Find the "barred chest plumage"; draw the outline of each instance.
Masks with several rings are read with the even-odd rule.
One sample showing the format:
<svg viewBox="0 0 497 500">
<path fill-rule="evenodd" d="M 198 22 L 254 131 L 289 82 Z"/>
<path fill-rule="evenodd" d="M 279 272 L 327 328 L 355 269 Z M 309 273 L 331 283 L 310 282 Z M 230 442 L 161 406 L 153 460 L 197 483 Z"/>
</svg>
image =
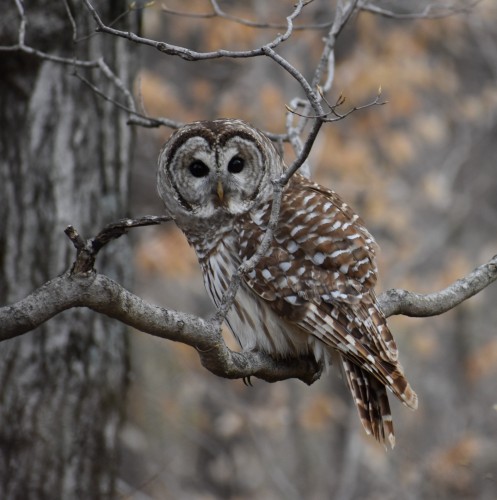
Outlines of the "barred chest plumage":
<svg viewBox="0 0 497 500">
<path fill-rule="evenodd" d="M 204 284 L 211 299 L 216 307 L 220 305 L 230 282 L 231 277 L 241 263 L 243 258 L 250 257 L 262 240 L 271 209 L 270 204 L 266 203 L 247 214 L 234 220 L 210 234 L 210 238 L 203 236 L 187 235 L 189 241 L 195 250 L 202 269 Z M 322 347 L 317 345 L 315 338 L 293 327 L 268 307 L 266 303 L 243 280 L 234 302 L 227 315 L 226 322 L 243 350 L 260 350 L 278 357 L 295 357 L 313 352 L 319 360 L 324 354 Z M 253 231 L 246 232 L 246 227 L 252 227 Z M 274 248 L 269 248 L 268 255 L 272 252 Z"/>
</svg>

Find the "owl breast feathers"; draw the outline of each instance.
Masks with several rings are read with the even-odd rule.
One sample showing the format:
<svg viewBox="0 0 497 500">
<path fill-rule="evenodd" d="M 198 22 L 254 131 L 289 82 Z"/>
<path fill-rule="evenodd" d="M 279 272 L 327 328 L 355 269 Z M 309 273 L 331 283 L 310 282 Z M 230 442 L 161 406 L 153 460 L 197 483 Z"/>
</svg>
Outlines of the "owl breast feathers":
<svg viewBox="0 0 497 500">
<path fill-rule="evenodd" d="M 289 358 L 312 354 L 320 362 L 327 366 L 333 362 L 341 366 L 365 431 L 383 443 L 388 439 L 393 448 L 395 439 L 386 387 L 406 405 L 415 410 L 418 398 L 407 381 L 398 360 L 397 347 L 373 293 L 377 277 L 374 240 L 357 215 L 332 191 L 295 174 L 284 189 L 278 225 L 269 249 L 252 271 L 246 275 L 226 319 L 227 323 L 244 350 L 263 350 L 276 358 Z M 175 133 L 164 147 L 159 158 L 158 189 L 167 209 L 195 249 L 202 268 L 206 288 L 214 303 L 219 305 L 229 284 L 231 275 L 244 260 L 250 258 L 261 243 L 270 216 L 272 197 L 272 179 L 279 177 L 286 167 L 269 139 L 251 126 L 238 120 L 218 120 L 190 124 Z"/>
</svg>

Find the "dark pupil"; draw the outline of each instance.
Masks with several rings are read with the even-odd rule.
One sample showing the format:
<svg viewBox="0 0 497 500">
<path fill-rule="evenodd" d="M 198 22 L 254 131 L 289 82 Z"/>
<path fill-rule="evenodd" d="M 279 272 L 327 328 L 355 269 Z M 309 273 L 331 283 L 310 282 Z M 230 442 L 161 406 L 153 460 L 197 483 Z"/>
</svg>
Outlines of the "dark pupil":
<svg viewBox="0 0 497 500">
<path fill-rule="evenodd" d="M 244 166 L 244 160 L 238 156 L 234 156 L 230 161 L 228 165 L 228 171 L 231 173 L 239 173 L 243 170 Z"/>
<path fill-rule="evenodd" d="M 203 162 L 199 160 L 194 160 L 189 166 L 189 170 L 191 174 L 195 177 L 199 178 L 207 176 L 209 172 L 209 168 Z"/>
</svg>

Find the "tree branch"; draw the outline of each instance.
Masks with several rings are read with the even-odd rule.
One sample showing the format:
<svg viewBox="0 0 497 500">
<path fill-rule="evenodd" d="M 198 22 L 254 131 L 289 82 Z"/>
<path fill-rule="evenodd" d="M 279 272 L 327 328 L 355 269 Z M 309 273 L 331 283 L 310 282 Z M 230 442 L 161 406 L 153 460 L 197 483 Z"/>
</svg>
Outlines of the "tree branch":
<svg viewBox="0 0 497 500">
<path fill-rule="evenodd" d="M 247 58 L 256 57 L 264 54 L 264 50 L 268 48 L 274 48 L 280 45 L 290 37 L 293 31 L 293 20 L 298 17 L 307 3 L 303 0 L 296 2 L 294 9 L 290 15 L 286 18 L 287 24 L 285 33 L 279 35 L 262 47 L 257 48 L 250 50 L 238 51 L 234 51 L 222 49 L 217 51 L 203 52 L 194 51 L 185 47 L 175 45 L 139 36 L 134 33 L 113 28 L 105 24 L 100 17 L 98 13 L 89 0 L 82 0 L 93 17 L 97 25 L 97 31 L 115 36 L 121 37 L 133 42 L 154 47 L 161 52 L 170 55 L 177 56 L 188 61 L 194 61 L 224 58 Z"/>
<path fill-rule="evenodd" d="M 196 13 L 175 10 L 168 8 L 163 2 L 161 8 L 162 12 L 169 15 L 193 18 L 202 19 L 222 18 L 228 21 L 252 28 L 261 29 L 285 29 L 287 26 L 279 23 L 273 23 L 254 21 L 237 16 L 232 15 L 228 13 L 221 8 L 216 0 L 210 0 L 212 9 L 210 12 Z M 296 30 L 314 30 L 326 28 L 330 26 L 333 22 L 324 22 L 326 23 L 296 25 L 293 29 Z M 306 4 L 310 3 L 314 0 L 308 0 Z"/>
<path fill-rule="evenodd" d="M 380 306 L 386 317 L 394 315 L 403 315 L 413 317 L 428 317 L 442 314 L 454 308 L 466 300 L 472 297 L 497 280 L 497 254 L 490 261 L 476 268 L 473 272 L 462 278 L 440 291 L 428 294 L 421 294 L 408 291 L 401 289 L 392 289 L 387 291 L 380 295 L 378 299 Z"/>
<path fill-rule="evenodd" d="M 432 3 L 425 6 L 421 12 L 397 12 L 383 8 L 374 4 L 368 0 L 360 2 L 359 6 L 360 10 L 368 12 L 388 18 L 400 20 L 429 19 L 439 19 L 462 13 L 468 13 L 482 0 L 473 0 L 469 5 L 461 6 Z"/>
<path fill-rule="evenodd" d="M 190 345 L 196 349 L 203 366 L 216 375 L 227 378 L 239 378 L 256 377 L 271 382 L 295 377 L 310 385 L 319 378 L 322 369 L 312 358 L 275 360 L 270 356 L 260 352 L 234 352 L 227 347 L 221 335 L 219 318 L 206 320 L 191 314 L 180 312 L 149 304 L 106 276 L 98 273 L 92 267 L 99 250 L 108 243 L 124 234 L 131 228 L 160 223 L 170 218 L 166 217 L 146 216 L 138 219 L 123 219 L 107 226 L 94 237 L 85 241 L 71 225 L 66 231 L 77 250 L 77 257 L 70 271 L 48 282 L 20 301 L 0 308 L 0 342 L 19 336 L 34 329 L 65 310 L 75 307 L 86 307 L 120 321 L 141 331 L 161 338 Z M 497 254 L 487 263 L 477 268 L 470 274 L 441 291 L 425 295 L 397 289 L 387 291 L 379 297 L 380 306 L 387 317 L 396 314 L 427 317 L 440 314 L 453 308 L 482 290 L 497 280 Z"/>
<path fill-rule="evenodd" d="M 287 105 L 287 113 L 286 126 L 290 142 L 298 158 L 302 156 L 302 151 L 307 148 L 302 142 L 301 136 L 306 125 L 311 120 L 318 120 L 321 122 L 326 115 L 321 106 L 320 101 L 324 96 L 320 91 L 318 96 L 314 91 L 322 88 L 324 93 L 330 90 L 333 83 L 335 64 L 334 50 L 337 38 L 352 15 L 356 8 L 358 0 L 351 0 L 344 3 L 340 0 L 337 5 L 334 18 L 326 37 L 324 39 L 324 45 L 319 62 L 314 72 L 313 77 L 311 82 L 307 84 L 311 92 L 303 86 L 305 92 L 308 98 L 307 102 L 297 98 L 292 100 L 289 108 Z M 305 159 L 306 155 L 301 165 L 303 175 L 310 177 L 310 167 Z M 319 86 L 326 68 L 328 74 L 323 86 Z M 298 115 L 300 118 L 295 126 L 293 126 L 293 118 Z M 299 107 L 303 107 L 303 113 L 297 113 L 293 110 Z M 313 117 L 305 115 L 309 115 L 311 106 L 316 116 Z M 306 141 L 313 140 L 311 133 Z M 323 124 L 319 123 L 319 128 Z"/>
<path fill-rule="evenodd" d="M 127 233 L 129 229 L 136 227 L 141 227 L 151 225 L 156 225 L 173 219 L 168 216 L 144 216 L 138 219 L 122 219 L 114 223 L 109 224 L 102 229 L 95 237 L 84 241 L 74 227 L 70 225 L 64 231 L 72 242 L 77 251 L 77 257 L 71 269 L 71 275 L 83 274 L 93 270 L 96 257 L 101 248 L 111 241 Z"/>
<path fill-rule="evenodd" d="M 194 347 L 198 352 L 202 365 L 214 374 L 227 378 L 245 378 L 254 376 L 270 382 L 291 378 L 297 378 L 310 385 L 320 377 L 321 369 L 312 358 L 276 360 L 266 354 L 258 352 L 234 352 L 227 347 L 221 335 L 218 322 L 206 320 L 193 315 L 163 308 L 146 302 L 106 276 L 98 273 L 92 267 L 96 254 L 105 244 L 127 232 L 128 228 L 159 223 L 167 218 L 150 216 L 139 219 L 127 219 L 108 225 L 95 237 L 84 241 L 71 225 L 66 232 L 77 249 L 77 257 L 70 271 L 46 283 L 25 298 L 11 305 L 0 308 L 0 342 L 19 336 L 34 329 L 65 310 L 75 307 L 86 307 L 120 321 L 141 331 L 161 338 L 183 343 Z"/>
</svg>

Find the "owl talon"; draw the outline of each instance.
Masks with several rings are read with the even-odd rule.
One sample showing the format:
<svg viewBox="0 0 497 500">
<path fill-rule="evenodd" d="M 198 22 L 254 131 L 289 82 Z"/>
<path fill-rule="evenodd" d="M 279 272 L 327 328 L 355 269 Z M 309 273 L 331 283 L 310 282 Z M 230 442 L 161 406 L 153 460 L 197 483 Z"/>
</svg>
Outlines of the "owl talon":
<svg viewBox="0 0 497 500">
<path fill-rule="evenodd" d="M 247 386 L 253 387 L 253 385 L 251 381 L 251 376 L 247 376 L 242 378 L 244 385 Z"/>
</svg>

